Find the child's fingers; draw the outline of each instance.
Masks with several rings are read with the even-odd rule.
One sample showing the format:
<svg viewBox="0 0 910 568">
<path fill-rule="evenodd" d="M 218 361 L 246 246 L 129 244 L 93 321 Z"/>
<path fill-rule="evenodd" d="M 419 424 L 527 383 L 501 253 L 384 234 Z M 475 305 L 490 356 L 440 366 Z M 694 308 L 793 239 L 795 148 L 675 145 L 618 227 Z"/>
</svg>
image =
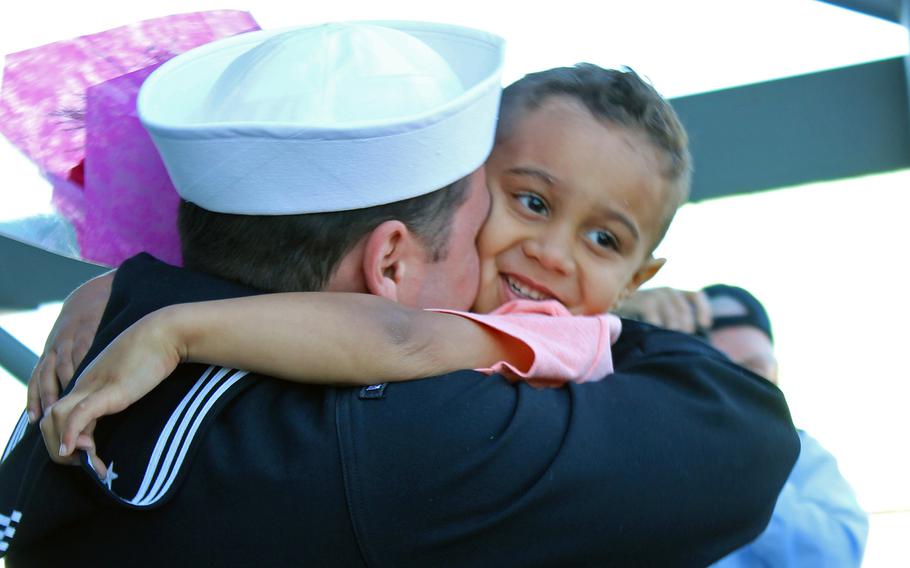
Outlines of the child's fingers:
<svg viewBox="0 0 910 568">
<path fill-rule="evenodd" d="M 76 370 L 85 358 L 91 346 L 93 340 L 93 336 L 81 335 L 75 340 L 71 354 L 71 363 L 75 372 Z M 72 373 L 64 382 L 63 377 L 58 376 L 59 381 L 60 379 L 61 388 L 65 390 L 73 378 L 74 378 Z"/>
<path fill-rule="evenodd" d="M 39 385 L 45 366 L 47 359 L 46 353 L 39 360 L 34 369 L 27 385 L 27 410 L 30 423 L 34 423 L 43 415 Z"/>
<path fill-rule="evenodd" d="M 42 421 L 42 432 L 44 436 L 46 445 L 52 456 L 55 454 L 62 458 L 70 456 L 75 447 L 75 440 L 81 429 L 73 434 L 67 435 L 66 427 L 73 412 L 81 406 L 86 396 L 79 392 L 72 392 L 47 409 L 45 417 Z"/>
<path fill-rule="evenodd" d="M 60 431 L 55 420 L 54 411 L 56 405 L 51 407 L 40 421 L 40 428 L 45 445 L 51 460 L 57 463 L 69 465 L 78 465 L 78 459 L 69 452 L 62 451 L 60 437 Z"/>
<path fill-rule="evenodd" d="M 107 469 L 102 459 L 97 454 L 93 436 L 94 422 L 87 427 L 86 431 L 80 433 L 75 442 L 75 448 L 85 452 L 92 464 L 93 468 L 102 480 L 107 477 Z"/>
<path fill-rule="evenodd" d="M 699 290 L 688 294 L 688 299 L 692 307 L 695 314 L 696 322 L 700 330 L 709 330 L 713 322 L 713 316 L 710 303 L 707 296 L 704 292 Z"/>
<path fill-rule="evenodd" d="M 105 480 L 107 476 L 107 470 L 106 466 L 101 458 L 97 454 L 93 448 L 90 450 L 86 450 L 88 456 L 92 463 L 94 469 L 98 475 L 102 480 Z"/>
<path fill-rule="evenodd" d="M 94 421 L 87 429 L 78 435 L 75 441 L 75 449 L 85 451 L 90 453 L 95 451 L 95 444 L 93 436 Z"/>
<path fill-rule="evenodd" d="M 692 309 L 684 293 L 677 290 L 671 289 L 667 296 L 665 306 L 666 312 L 667 328 L 686 333 L 691 333 L 695 331 L 695 321 Z"/>
<path fill-rule="evenodd" d="M 650 298 L 653 303 L 658 314 L 657 321 L 657 325 L 664 328 L 679 331 L 686 331 L 686 318 L 691 316 L 689 307 L 679 291 L 671 288 L 662 288 L 654 291 Z"/>
<path fill-rule="evenodd" d="M 48 408 L 55 403 L 56 403 L 59 397 L 59 384 L 56 377 L 56 369 L 58 362 L 57 352 L 53 351 L 47 354 L 38 375 L 38 381 L 36 386 L 40 401 L 41 412 L 39 415 L 46 413 Z"/>
<path fill-rule="evenodd" d="M 62 432 L 61 449 L 72 451 L 77 445 L 79 436 L 85 432 L 92 432 L 90 428 L 97 419 L 110 413 L 110 406 L 109 397 L 99 393 L 93 393 L 76 403 L 64 418 L 60 430 Z"/>
<path fill-rule="evenodd" d="M 55 372 L 55 379 L 59 385 L 67 385 L 72 378 L 75 370 L 73 362 L 73 349 L 74 345 L 72 339 L 65 339 L 60 342 L 57 352 Z"/>
</svg>

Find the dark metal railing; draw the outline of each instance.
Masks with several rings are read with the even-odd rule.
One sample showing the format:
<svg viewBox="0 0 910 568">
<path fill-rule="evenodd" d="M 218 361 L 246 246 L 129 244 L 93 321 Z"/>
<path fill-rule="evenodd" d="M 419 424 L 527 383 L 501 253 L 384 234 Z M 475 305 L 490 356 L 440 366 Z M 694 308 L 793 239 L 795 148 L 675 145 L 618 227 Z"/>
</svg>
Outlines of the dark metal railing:
<svg viewBox="0 0 910 568">
<path fill-rule="evenodd" d="M 38 360 L 38 356 L 1 327 L 0 328 L 0 366 L 7 370 L 13 377 L 26 384 Z"/>
</svg>

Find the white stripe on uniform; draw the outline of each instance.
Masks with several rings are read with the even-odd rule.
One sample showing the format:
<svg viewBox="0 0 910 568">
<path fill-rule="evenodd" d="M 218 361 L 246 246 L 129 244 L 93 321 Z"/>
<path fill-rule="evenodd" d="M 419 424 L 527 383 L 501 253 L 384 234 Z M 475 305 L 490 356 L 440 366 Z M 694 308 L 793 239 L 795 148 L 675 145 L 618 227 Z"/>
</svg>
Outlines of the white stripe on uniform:
<svg viewBox="0 0 910 568">
<path fill-rule="evenodd" d="M 210 409 L 225 392 L 248 373 L 240 370 L 210 366 L 203 373 L 172 414 L 159 436 L 151 456 L 144 476 L 136 495 L 131 499 L 123 501 L 136 506 L 149 506 L 161 499 L 176 479 L 190 446 L 199 427 Z"/>
<path fill-rule="evenodd" d="M 27 412 L 23 412 L 13 431 L 12 435 L 9 440 L 2 456 L 0 462 L 4 461 L 13 450 L 20 440 L 23 438 L 28 425 L 28 421 Z"/>
</svg>

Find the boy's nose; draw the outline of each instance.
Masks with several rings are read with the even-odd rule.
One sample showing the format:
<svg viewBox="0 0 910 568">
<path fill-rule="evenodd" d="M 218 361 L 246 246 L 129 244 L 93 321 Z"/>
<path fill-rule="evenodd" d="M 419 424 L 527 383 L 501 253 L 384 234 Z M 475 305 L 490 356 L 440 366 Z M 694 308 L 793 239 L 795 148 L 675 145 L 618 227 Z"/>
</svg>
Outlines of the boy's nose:
<svg viewBox="0 0 910 568">
<path fill-rule="evenodd" d="M 523 245 L 524 254 L 538 262 L 545 270 L 556 272 L 563 275 L 571 274 L 576 269 L 570 241 L 566 237 L 549 233 L 535 238 L 527 239 Z"/>
</svg>

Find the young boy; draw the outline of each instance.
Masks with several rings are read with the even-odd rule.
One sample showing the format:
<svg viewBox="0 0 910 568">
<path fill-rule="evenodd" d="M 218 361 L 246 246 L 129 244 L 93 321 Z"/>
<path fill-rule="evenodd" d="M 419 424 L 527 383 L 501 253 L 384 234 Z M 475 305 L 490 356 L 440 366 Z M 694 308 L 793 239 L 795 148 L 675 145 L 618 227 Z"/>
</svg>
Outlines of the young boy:
<svg viewBox="0 0 910 568">
<path fill-rule="evenodd" d="M 630 70 L 616 71 L 585 64 L 531 74 L 504 90 L 495 147 L 485 167 L 492 200 L 490 214 L 479 237 L 480 285 L 473 310 L 490 315 L 414 310 L 374 296 L 320 293 L 278 294 L 170 307 L 151 314 L 126 331 L 88 367 L 71 393 L 59 401 L 45 431 L 46 440 L 61 439 L 60 455 L 68 455 L 77 447 L 91 447 L 91 423 L 100 416 L 119 411 L 150 391 L 181 362 L 203 361 L 247 369 L 297 381 L 350 384 L 357 377 L 369 376 L 373 382 L 418 378 L 470 367 L 546 382 L 599 380 L 612 369 L 609 346 L 619 332 L 618 319 L 604 314 L 653 276 L 665 262 L 651 256 L 688 191 L 690 166 L 685 132 L 667 102 Z"/>
</svg>

